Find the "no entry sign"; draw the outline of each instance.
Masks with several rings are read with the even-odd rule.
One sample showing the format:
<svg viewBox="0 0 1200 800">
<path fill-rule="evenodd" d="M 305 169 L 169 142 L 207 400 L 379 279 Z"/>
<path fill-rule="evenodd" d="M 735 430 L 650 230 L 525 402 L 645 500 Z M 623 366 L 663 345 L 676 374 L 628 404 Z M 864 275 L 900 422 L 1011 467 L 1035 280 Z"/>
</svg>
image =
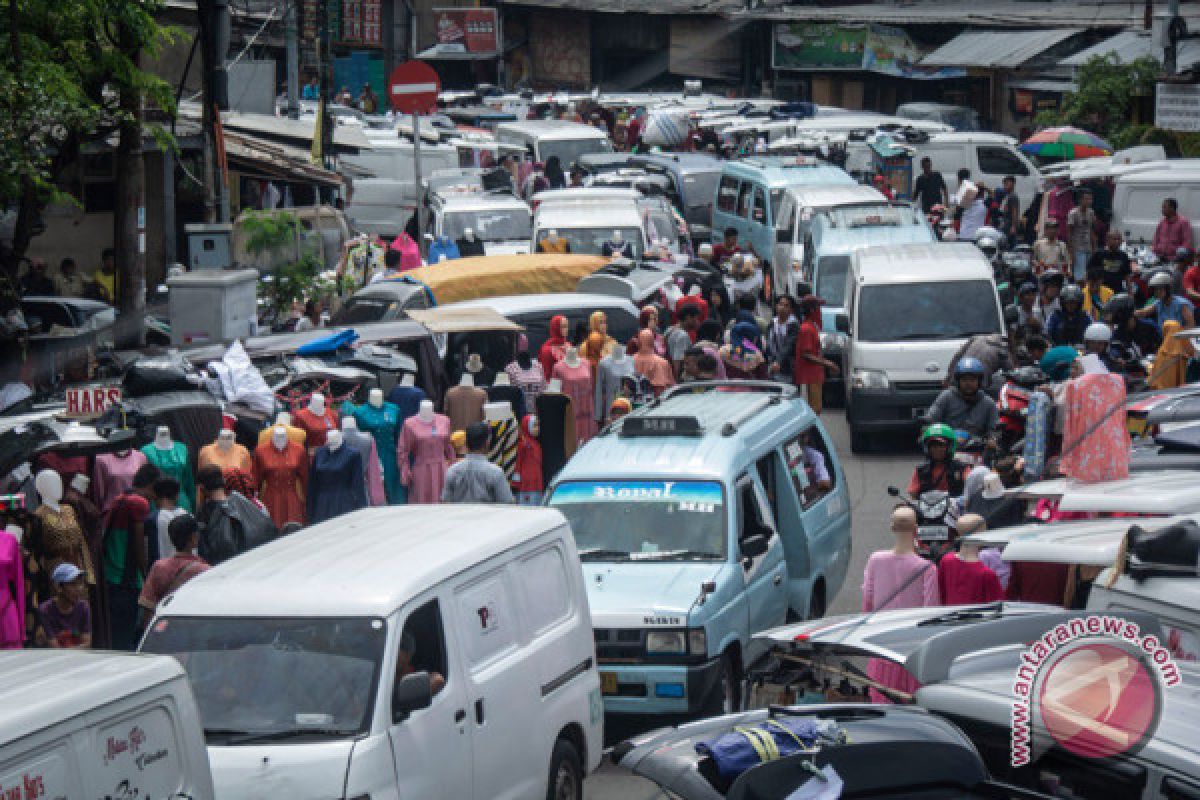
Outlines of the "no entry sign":
<svg viewBox="0 0 1200 800">
<path fill-rule="evenodd" d="M 440 81 L 436 72 L 424 62 L 416 61 L 408 61 L 396 67 L 389 76 L 389 95 L 393 108 L 399 113 L 430 113 L 436 109 L 437 95 L 440 89 Z"/>
</svg>

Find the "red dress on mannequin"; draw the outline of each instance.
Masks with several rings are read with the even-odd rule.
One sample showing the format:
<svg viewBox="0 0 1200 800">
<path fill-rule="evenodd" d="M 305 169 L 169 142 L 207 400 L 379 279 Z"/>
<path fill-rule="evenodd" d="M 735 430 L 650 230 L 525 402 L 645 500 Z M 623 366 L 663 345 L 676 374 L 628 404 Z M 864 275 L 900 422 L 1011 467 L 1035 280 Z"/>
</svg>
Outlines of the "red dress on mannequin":
<svg viewBox="0 0 1200 800">
<path fill-rule="evenodd" d="M 308 448 L 315 449 L 324 446 L 329 431 L 337 429 L 339 423 L 337 413 L 327 405 L 323 416 L 318 416 L 306 407 L 295 411 L 292 416 L 293 424 L 305 431 L 306 435 L 305 443 Z"/>
<path fill-rule="evenodd" d="M 266 506 L 275 525 L 281 527 L 290 522 L 305 523 L 306 492 L 309 467 L 307 454 L 303 446 L 290 441 L 283 451 L 278 450 L 269 439 L 254 450 L 254 469 L 260 499 Z"/>
</svg>

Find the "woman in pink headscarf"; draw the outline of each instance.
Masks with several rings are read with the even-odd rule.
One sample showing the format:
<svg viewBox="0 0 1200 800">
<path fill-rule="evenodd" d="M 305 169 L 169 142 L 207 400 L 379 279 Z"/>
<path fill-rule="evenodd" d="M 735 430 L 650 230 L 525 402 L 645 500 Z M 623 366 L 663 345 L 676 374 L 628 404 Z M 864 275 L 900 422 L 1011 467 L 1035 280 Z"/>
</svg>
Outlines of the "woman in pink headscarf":
<svg viewBox="0 0 1200 800">
<path fill-rule="evenodd" d="M 669 362 L 664 358 L 656 354 L 654 350 L 654 333 L 648 329 L 643 329 L 638 335 L 638 351 L 633 357 L 633 363 L 635 371 L 648 380 L 656 397 L 664 390 L 675 383 L 673 373 Z"/>
</svg>

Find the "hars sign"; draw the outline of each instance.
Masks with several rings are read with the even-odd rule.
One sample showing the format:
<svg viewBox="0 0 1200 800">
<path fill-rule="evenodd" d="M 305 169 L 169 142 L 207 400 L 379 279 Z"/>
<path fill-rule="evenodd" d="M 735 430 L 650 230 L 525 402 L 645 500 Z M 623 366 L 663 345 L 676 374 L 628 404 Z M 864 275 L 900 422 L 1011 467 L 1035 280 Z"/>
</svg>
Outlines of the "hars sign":
<svg viewBox="0 0 1200 800">
<path fill-rule="evenodd" d="M 65 392 L 66 408 L 64 416 L 75 419 L 91 419 L 99 416 L 110 407 L 121 401 L 123 393 L 119 387 L 102 387 L 69 388 Z"/>
</svg>

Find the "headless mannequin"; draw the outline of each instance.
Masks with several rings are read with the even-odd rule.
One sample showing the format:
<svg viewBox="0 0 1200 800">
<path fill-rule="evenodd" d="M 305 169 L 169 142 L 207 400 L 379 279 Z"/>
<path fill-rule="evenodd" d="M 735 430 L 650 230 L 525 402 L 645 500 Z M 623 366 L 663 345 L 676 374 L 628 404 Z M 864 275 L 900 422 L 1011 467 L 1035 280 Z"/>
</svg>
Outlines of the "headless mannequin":
<svg viewBox="0 0 1200 800">
<path fill-rule="evenodd" d="M 614 361 L 619 362 L 624 360 L 626 353 L 626 349 L 624 345 L 620 344 L 615 344 L 612 349 L 610 356 Z"/>
<path fill-rule="evenodd" d="M 468 372 L 464 371 L 457 386 L 447 390 L 443 402 L 444 413 L 447 417 L 452 430 L 464 430 L 472 423 L 481 421 L 483 417 L 483 406 L 487 401 L 487 394 L 484 389 L 476 387 L 474 376 Z M 420 408 L 424 409 L 425 405 L 423 400 Z"/>
<path fill-rule="evenodd" d="M 483 242 L 476 236 L 475 231 L 471 228 L 466 228 L 463 232 L 463 237 L 455 242 L 460 255 L 464 257 L 484 255 L 485 253 Z"/>
<path fill-rule="evenodd" d="M 319 417 L 324 415 L 326 410 L 326 399 L 324 395 L 319 393 L 314 393 L 310 398 L 308 405 L 308 410 L 315 415 Z"/>
<path fill-rule="evenodd" d="M 337 426 L 337 418 L 328 405 L 327 399 L 323 394 L 315 393 L 310 396 L 307 407 L 301 411 L 297 412 L 294 424 L 304 430 L 306 435 L 305 442 L 309 449 L 310 453 L 325 443 L 328 432 Z"/>
<path fill-rule="evenodd" d="M 428 424 L 432 423 L 435 419 L 436 415 L 432 401 L 426 400 L 421 402 L 417 416 L 420 420 Z M 473 382 L 468 374 L 463 377 L 467 381 L 459 385 L 473 386 Z"/>
<path fill-rule="evenodd" d="M 218 449 L 226 453 L 232 452 L 235 441 L 235 436 L 233 431 L 223 429 L 218 434 L 216 444 Z"/>
<path fill-rule="evenodd" d="M 367 497 L 371 506 L 387 505 L 387 501 L 382 474 L 382 467 L 374 438 L 359 429 L 357 421 L 354 417 L 347 415 L 342 418 L 340 439 L 348 445 L 354 447 L 359 453 L 362 460 L 364 483 L 367 489 Z M 332 432 L 326 443 L 333 445 Z"/>
<path fill-rule="evenodd" d="M 501 372 L 496 375 L 493 386 L 511 386 L 511 384 L 507 373 Z"/>
<path fill-rule="evenodd" d="M 216 466 L 226 473 L 230 470 L 238 469 L 250 474 L 253 470 L 253 460 L 249 452 L 244 447 L 237 443 L 233 431 L 224 429 L 218 432 L 216 441 L 211 445 L 201 448 L 197 460 L 199 467 Z M 197 507 L 202 508 L 207 500 L 203 487 L 197 487 Z"/>
<path fill-rule="evenodd" d="M 401 378 L 400 385 L 411 388 L 415 386 L 415 375 L 411 373 L 405 373 Z"/>
<path fill-rule="evenodd" d="M 178 502 L 179 506 L 190 513 L 194 510 L 195 490 L 188 448 L 182 443 L 174 442 L 170 429 L 166 426 L 158 426 L 152 444 L 142 448 L 142 452 L 151 464 L 159 468 L 164 477 L 172 477 L 180 483 L 180 490 Z"/>
<path fill-rule="evenodd" d="M 368 397 L 368 404 L 374 408 L 379 409 L 383 408 L 384 398 L 382 389 L 374 388 L 370 390 Z"/>
<path fill-rule="evenodd" d="M 271 439 L 271 444 L 277 451 L 282 452 L 286 449 L 288 439 L 286 427 L 278 425 L 272 430 Z"/>
<path fill-rule="evenodd" d="M 173 449 L 174 445 L 169 428 L 165 426 L 159 426 L 156 431 L 154 442 L 155 448 L 162 451 L 168 451 Z"/>
<path fill-rule="evenodd" d="M 278 528 L 290 522 L 305 523 L 305 502 L 309 473 L 309 460 L 303 446 L 289 439 L 289 432 L 287 426 L 277 425 L 270 429 L 269 442 L 259 445 L 254 454 L 255 479 L 259 484 L 259 499 L 266 505 L 273 521 Z"/>
<path fill-rule="evenodd" d="M 341 431 L 337 430 L 333 430 L 328 434 L 326 444 L 331 451 L 335 452 L 341 448 L 343 444 L 343 435 Z"/>
<path fill-rule="evenodd" d="M 348 416 L 342 419 L 342 431 L 347 432 L 359 432 L 356 419 L 350 416 Z"/>
<path fill-rule="evenodd" d="M 476 238 L 474 230 L 471 228 L 465 228 L 464 231 L 464 237 L 466 241 L 471 242 L 475 242 Z"/>
<path fill-rule="evenodd" d="M 364 433 L 369 434 L 374 440 L 377 457 L 381 465 L 387 503 L 402 504 L 407 501 L 407 493 L 400 479 L 400 471 L 396 460 L 398 440 L 403 421 L 401 410 L 396 404 L 386 401 L 383 390 L 374 388 L 369 391 L 366 405 L 357 407 L 352 413 L 356 418 L 357 427 Z"/>
<path fill-rule="evenodd" d="M 598 423 L 602 424 L 606 418 L 613 401 L 621 390 L 621 379 L 635 375 L 632 359 L 627 356 L 625 346 L 619 343 L 614 345 L 609 356 L 602 358 L 597 366 L 595 378 L 593 412 Z"/>
<path fill-rule="evenodd" d="M 585 363 L 574 346 L 567 346 L 563 361 L 555 366 L 554 374 L 560 381 L 563 392 L 570 396 L 575 417 L 575 430 L 580 446 L 596 433 L 596 424 L 594 404 L 594 393 L 595 383 L 589 364 Z"/>
<path fill-rule="evenodd" d="M 85 475 L 77 474 L 72 479 L 70 487 L 81 494 L 86 495 L 90 486 L 90 478 Z"/>
<path fill-rule="evenodd" d="M 562 393 L 562 383 L 560 379 L 554 378 L 547 383 L 547 393 Z"/>
<path fill-rule="evenodd" d="M 568 345 L 565 352 L 564 362 L 571 368 L 576 368 L 580 366 L 580 361 L 577 348 Z"/>
<path fill-rule="evenodd" d="M 474 376 L 470 373 L 464 372 L 460 378 L 459 385 L 465 387 L 475 387 Z"/>
<path fill-rule="evenodd" d="M 436 414 L 431 400 L 424 400 L 420 404 L 417 414 L 405 421 L 397 447 L 397 458 L 401 472 L 401 481 L 408 487 L 410 503 L 440 503 L 446 470 L 456 457 L 450 441 L 451 423 L 447 416 Z"/>
<path fill-rule="evenodd" d="M 369 504 L 362 459 L 359 450 L 345 446 L 345 438 L 342 431 L 336 429 L 328 433 L 325 444 L 316 450 L 310 470 L 306 503 L 309 524 L 316 524 L 364 507 Z"/>
</svg>

